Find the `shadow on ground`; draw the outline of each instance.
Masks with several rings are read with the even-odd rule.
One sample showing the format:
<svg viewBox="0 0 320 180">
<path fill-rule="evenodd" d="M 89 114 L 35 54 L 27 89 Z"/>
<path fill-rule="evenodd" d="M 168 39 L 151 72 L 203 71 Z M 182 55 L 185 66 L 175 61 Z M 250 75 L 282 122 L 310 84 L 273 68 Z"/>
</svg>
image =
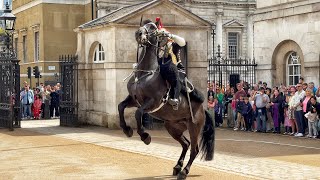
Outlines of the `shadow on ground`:
<svg viewBox="0 0 320 180">
<path fill-rule="evenodd" d="M 148 177 L 134 178 L 124 179 L 127 180 L 175 180 L 178 178 L 175 176 L 168 175 L 165 175 L 161 176 L 154 176 Z M 202 176 L 200 175 L 189 175 L 186 177 L 191 178 L 198 178 Z"/>
</svg>

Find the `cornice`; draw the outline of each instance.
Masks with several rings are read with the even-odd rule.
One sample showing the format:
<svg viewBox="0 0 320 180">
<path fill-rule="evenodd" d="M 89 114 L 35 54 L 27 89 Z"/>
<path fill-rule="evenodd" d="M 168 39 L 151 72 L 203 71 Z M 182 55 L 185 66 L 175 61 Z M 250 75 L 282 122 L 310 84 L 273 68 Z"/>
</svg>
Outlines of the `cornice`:
<svg viewBox="0 0 320 180">
<path fill-rule="evenodd" d="M 217 5 L 227 6 L 225 5 L 229 6 L 233 6 L 246 7 L 250 8 L 248 7 L 256 8 L 256 3 L 250 2 L 236 2 L 220 1 L 212 2 L 206 1 L 202 1 L 188 0 L 187 3 L 194 4 L 210 5 L 214 5 L 219 6 Z M 176 0 L 174 1 L 178 3 L 182 4 L 180 3 L 185 3 L 185 0 Z"/>
</svg>

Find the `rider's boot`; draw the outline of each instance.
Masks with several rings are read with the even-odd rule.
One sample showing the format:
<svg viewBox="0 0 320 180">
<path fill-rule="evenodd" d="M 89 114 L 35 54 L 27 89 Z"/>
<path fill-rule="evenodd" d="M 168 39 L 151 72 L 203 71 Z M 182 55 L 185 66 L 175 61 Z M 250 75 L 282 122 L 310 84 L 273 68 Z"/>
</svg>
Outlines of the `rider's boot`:
<svg viewBox="0 0 320 180">
<path fill-rule="evenodd" d="M 177 81 L 175 84 L 175 86 L 171 86 L 173 89 L 174 87 L 173 92 L 174 93 L 172 98 L 169 98 L 168 102 L 171 106 L 172 104 L 172 106 L 174 110 L 178 110 L 179 105 L 180 103 L 179 99 L 181 88 L 180 83 Z"/>
<path fill-rule="evenodd" d="M 176 66 L 177 66 L 178 70 L 181 72 L 185 73 L 185 68 L 182 63 L 183 62 L 179 61 Z"/>
</svg>

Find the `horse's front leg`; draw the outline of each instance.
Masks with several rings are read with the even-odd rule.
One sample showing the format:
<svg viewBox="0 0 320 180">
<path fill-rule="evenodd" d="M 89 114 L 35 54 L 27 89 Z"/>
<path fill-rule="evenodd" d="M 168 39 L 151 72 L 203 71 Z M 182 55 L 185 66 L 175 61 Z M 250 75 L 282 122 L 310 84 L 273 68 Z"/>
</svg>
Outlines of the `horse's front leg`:
<svg viewBox="0 0 320 180">
<path fill-rule="evenodd" d="M 132 97 L 129 95 L 128 95 L 125 100 L 121 102 L 118 106 L 118 110 L 120 119 L 120 127 L 122 128 L 124 133 L 125 133 L 127 137 L 132 137 L 133 133 L 133 131 L 131 127 L 126 124 L 124 117 L 124 109 L 128 107 L 132 107 L 136 104 Z"/>
<path fill-rule="evenodd" d="M 149 106 L 153 104 L 154 100 L 150 100 L 145 103 L 144 104 L 144 105 L 137 109 L 136 114 L 135 112 L 135 116 L 137 123 L 137 132 L 140 136 L 141 140 L 147 145 L 149 145 L 151 141 L 151 137 L 148 133 L 144 132 L 144 128 L 142 126 L 142 117 L 145 112 L 145 110 L 149 108 Z"/>
</svg>

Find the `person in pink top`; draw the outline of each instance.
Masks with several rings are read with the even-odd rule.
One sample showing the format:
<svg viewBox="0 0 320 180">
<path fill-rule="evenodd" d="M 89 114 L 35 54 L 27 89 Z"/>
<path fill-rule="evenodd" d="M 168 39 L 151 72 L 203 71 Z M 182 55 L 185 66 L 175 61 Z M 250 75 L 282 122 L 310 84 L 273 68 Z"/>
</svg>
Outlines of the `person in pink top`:
<svg viewBox="0 0 320 180">
<path fill-rule="evenodd" d="M 214 108 L 215 106 L 215 101 L 213 96 L 209 96 L 208 100 L 208 104 L 207 107 L 210 114 L 213 118 L 214 120 L 215 116 Z"/>
<path fill-rule="evenodd" d="M 35 99 L 33 105 L 33 109 L 34 119 L 40 119 L 41 108 L 42 102 L 41 98 L 39 94 L 37 94 L 36 96 L 35 94 Z"/>
<path fill-rule="evenodd" d="M 310 104 L 310 99 L 312 96 L 313 91 L 310 89 L 308 87 L 305 91 L 305 97 L 302 102 L 302 107 L 304 116 L 307 112 L 307 106 L 309 102 Z M 308 122 L 307 117 L 306 119 L 303 115 L 304 119 L 303 124 L 304 129 L 308 128 L 307 126 L 308 124 Z"/>
</svg>

